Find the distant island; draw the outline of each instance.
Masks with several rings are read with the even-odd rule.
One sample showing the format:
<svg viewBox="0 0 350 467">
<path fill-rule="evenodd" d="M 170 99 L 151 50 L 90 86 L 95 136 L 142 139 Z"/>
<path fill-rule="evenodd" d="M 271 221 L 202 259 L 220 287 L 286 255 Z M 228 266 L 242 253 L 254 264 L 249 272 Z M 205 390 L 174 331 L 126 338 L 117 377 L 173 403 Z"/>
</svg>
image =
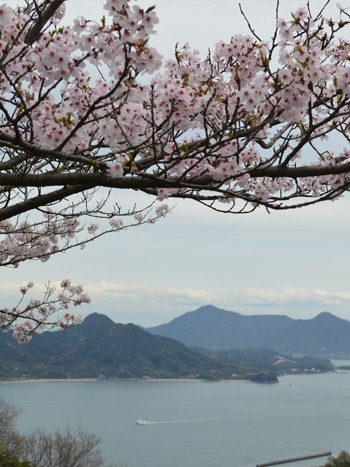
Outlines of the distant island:
<svg viewBox="0 0 350 467">
<path fill-rule="evenodd" d="M 175 339 L 154 335 L 133 324 L 117 324 L 104 315 L 93 313 L 87 317 L 81 325 L 71 327 L 64 331 L 46 332 L 34 336 L 31 342 L 20 346 L 9 333 L 0 333 L 0 380 L 21 379 L 62 379 L 85 378 L 116 379 L 170 379 L 189 378 L 209 381 L 226 380 L 248 380 L 261 383 L 273 383 L 278 381 L 278 376 L 289 374 L 313 374 L 334 371 L 334 366 L 329 359 L 314 357 L 292 357 L 273 350 L 261 349 L 251 349 L 216 351 L 198 347 L 190 348 Z"/>
</svg>

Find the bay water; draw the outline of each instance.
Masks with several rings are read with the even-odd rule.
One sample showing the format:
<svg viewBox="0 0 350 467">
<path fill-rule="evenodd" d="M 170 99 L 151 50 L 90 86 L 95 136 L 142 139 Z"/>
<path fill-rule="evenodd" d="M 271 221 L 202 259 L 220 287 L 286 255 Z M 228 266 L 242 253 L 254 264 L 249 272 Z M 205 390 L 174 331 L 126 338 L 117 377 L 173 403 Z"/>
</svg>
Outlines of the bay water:
<svg viewBox="0 0 350 467">
<path fill-rule="evenodd" d="M 19 382 L 0 384 L 0 395 L 23 408 L 18 424 L 19 431 L 27 432 L 42 426 L 49 431 L 64 428 L 68 423 L 72 428 L 80 426 L 99 435 L 102 440 L 102 451 L 107 460 L 126 464 L 130 467 L 252 467 L 258 463 L 327 451 L 336 455 L 342 450 L 350 450 L 350 372 L 338 372 L 319 375 L 283 376 L 278 384 L 267 385 L 244 382 L 156 381 L 75 381 L 53 382 Z M 294 463 L 289 466 L 304 467 L 323 465 L 327 457 Z M 134 423 L 139 417 L 148 418 L 151 423 L 142 427 Z"/>
</svg>

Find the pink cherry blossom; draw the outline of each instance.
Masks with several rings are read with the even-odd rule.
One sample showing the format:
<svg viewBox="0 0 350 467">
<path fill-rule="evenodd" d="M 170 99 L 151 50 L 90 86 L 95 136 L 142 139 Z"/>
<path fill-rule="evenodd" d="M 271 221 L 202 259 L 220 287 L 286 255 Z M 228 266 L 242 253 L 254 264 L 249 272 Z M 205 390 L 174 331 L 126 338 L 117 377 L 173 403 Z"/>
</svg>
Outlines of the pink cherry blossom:
<svg viewBox="0 0 350 467">
<path fill-rule="evenodd" d="M 258 38 L 247 19 L 247 34 L 236 34 L 228 41 L 219 41 L 204 58 L 187 43 L 175 47 L 174 58 L 162 64 L 160 54 L 150 45 L 158 20 L 155 9 L 142 7 L 131 0 L 105 0 L 104 7 L 106 14 L 102 19 L 79 17 L 67 24 L 64 7 L 51 11 L 47 2 L 40 3 L 41 9 L 5 4 L 0 5 L 0 185 L 0 266 L 18 267 L 25 260 L 47 261 L 52 255 L 77 246 L 82 247 L 108 233 L 146 223 L 154 223 L 172 211 L 164 201 L 173 198 L 190 198 L 219 212 L 249 212 L 261 206 L 270 210 L 292 209 L 339 198 L 348 188 L 350 180 L 349 150 L 350 106 L 350 44 L 340 36 L 349 26 L 347 10 L 339 5 L 339 19 L 327 19 L 326 10 L 313 18 L 309 8 L 299 8 L 287 19 L 277 17 L 276 28 L 266 40 Z M 59 318 L 57 311 L 89 301 L 81 287 L 64 280 L 55 299 L 51 289 L 41 300 L 33 297 L 24 307 L 23 299 L 34 292 L 28 284 L 20 288 L 21 300 L 14 308 L 0 312 L 1 327 L 8 329 L 18 324 L 15 335 L 24 342 L 38 327 L 53 324 L 63 327 L 79 320 L 67 311 Z M 98 188 L 139 190 L 154 198 L 147 207 L 125 211 L 109 201 L 108 195 L 96 198 Z M 345 150 L 336 152 L 329 136 L 335 132 Z M 98 219 L 109 220 L 101 227 Z"/>
</svg>

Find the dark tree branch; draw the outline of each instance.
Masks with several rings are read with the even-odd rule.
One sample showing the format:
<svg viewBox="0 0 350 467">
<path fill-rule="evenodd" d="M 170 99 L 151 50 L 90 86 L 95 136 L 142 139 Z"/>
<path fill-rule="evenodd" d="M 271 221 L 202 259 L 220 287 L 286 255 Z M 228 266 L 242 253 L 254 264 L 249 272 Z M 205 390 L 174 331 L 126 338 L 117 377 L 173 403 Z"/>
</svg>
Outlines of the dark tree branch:
<svg viewBox="0 0 350 467">
<path fill-rule="evenodd" d="M 42 7 L 42 10 L 39 9 L 37 12 L 38 16 L 25 38 L 25 44 L 31 45 L 39 39 L 42 30 L 50 19 L 52 18 L 58 9 L 66 0 L 45 0 Z"/>
</svg>

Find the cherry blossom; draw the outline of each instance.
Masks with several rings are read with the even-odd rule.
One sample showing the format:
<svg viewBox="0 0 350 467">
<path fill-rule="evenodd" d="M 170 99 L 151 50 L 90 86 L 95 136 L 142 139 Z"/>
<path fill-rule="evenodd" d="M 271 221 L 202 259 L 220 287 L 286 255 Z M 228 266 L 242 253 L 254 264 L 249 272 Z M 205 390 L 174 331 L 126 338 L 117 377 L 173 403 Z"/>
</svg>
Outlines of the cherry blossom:
<svg viewBox="0 0 350 467">
<path fill-rule="evenodd" d="M 249 212 L 262 207 L 268 210 L 292 209 L 339 198 L 350 188 L 349 139 L 350 117 L 350 43 L 343 38 L 349 27 L 349 12 L 340 6 L 337 20 L 327 18 L 326 5 L 313 13 L 310 6 L 296 9 L 289 18 L 278 18 L 278 1 L 276 28 L 266 40 L 257 36 L 247 17 L 247 32 L 214 44 L 208 56 L 203 57 L 187 43 L 176 47 L 174 57 L 163 63 L 151 40 L 158 21 L 154 7 L 144 9 L 131 0 L 105 0 L 103 18 L 78 17 L 69 25 L 65 19 L 64 0 L 42 0 L 15 7 L 9 3 L 0 5 L 0 235 L 0 265 L 16 267 L 25 260 L 48 260 L 51 255 L 78 246 L 82 247 L 105 234 L 161 219 L 171 210 L 164 200 L 175 198 L 191 199 L 218 211 L 233 213 Z M 25 341 L 38 324 L 31 314 L 35 304 L 38 313 L 44 299 L 21 311 L 17 306 L 3 321 L 3 327 L 15 325 L 16 316 L 22 320 L 16 335 Z M 137 190 L 153 197 L 148 207 L 123 211 L 113 200 L 114 189 Z M 68 285 L 57 298 L 63 310 L 82 293 Z M 55 321 L 60 326 L 75 320 L 68 314 Z M 343 150 L 336 153 L 331 135 L 336 135 Z"/>
<path fill-rule="evenodd" d="M 16 306 L 10 309 L 6 307 L 0 314 L 0 325 L 4 331 L 12 330 L 14 336 L 19 343 L 27 343 L 31 339 L 32 335 L 40 329 L 46 329 L 50 327 L 57 327 L 64 329 L 69 325 L 81 323 L 82 317 L 65 311 L 57 320 L 57 316 L 51 323 L 50 318 L 58 313 L 62 310 L 66 310 L 71 303 L 75 306 L 90 302 L 90 297 L 84 293 L 82 286 L 73 286 L 70 280 L 63 280 L 60 285 L 61 290 L 55 297 L 55 287 L 47 283 L 43 296 L 41 300 L 30 298 L 25 303 L 25 298 L 34 285 L 31 281 L 27 285 L 20 287 L 21 298 Z"/>
</svg>

